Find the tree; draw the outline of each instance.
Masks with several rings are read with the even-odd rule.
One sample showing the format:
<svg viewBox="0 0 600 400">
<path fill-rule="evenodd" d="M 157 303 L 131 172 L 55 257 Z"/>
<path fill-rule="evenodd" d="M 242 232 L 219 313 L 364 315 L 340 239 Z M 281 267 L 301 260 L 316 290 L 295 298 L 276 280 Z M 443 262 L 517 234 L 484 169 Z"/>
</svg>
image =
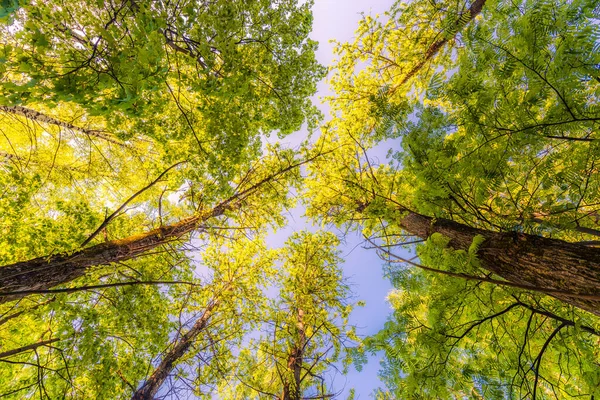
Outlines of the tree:
<svg viewBox="0 0 600 400">
<path fill-rule="evenodd" d="M 240 151 L 253 140 L 259 131 L 281 130 L 284 134 L 296 130 L 307 117 L 313 122 L 314 109 L 306 96 L 315 91 L 315 83 L 323 72 L 314 59 L 315 42 L 307 39 L 312 23 L 309 2 L 301 5 L 291 0 L 273 2 L 258 0 L 249 2 L 229 1 L 208 2 L 185 1 L 174 5 L 165 1 L 131 2 L 72 3 L 66 6 L 58 2 L 22 2 L 2 30 L 2 89 L 5 105 L 43 103 L 46 107 L 65 102 L 76 102 L 91 114 L 105 116 L 112 125 L 127 118 L 136 129 L 122 132 L 123 137 L 139 130 L 154 138 L 177 136 L 179 132 L 168 132 L 174 121 L 164 118 L 166 131 L 148 122 L 172 102 L 188 129 L 190 123 L 202 134 L 198 122 L 205 126 L 209 136 L 201 135 L 195 139 L 213 149 L 232 146 Z"/>
<path fill-rule="evenodd" d="M 345 303 L 350 290 L 343 282 L 339 254 L 335 248 L 340 241 L 330 232 L 298 232 L 293 234 L 279 253 L 281 264 L 272 278 L 275 286 L 267 307 L 262 315 L 262 331 L 260 337 L 251 339 L 242 348 L 231 377 L 221 383 L 221 394 L 226 398 L 259 398 L 285 400 L 320 399 L 335 397 L 339 394 L 333 391 L 331 370 L 336 369 L 335 364 L 342 359 L 344 350 L 358 340 L 352 326 L 348 326 L 348 316 L 354 306 Z"/>
<path fill-rule="evenodd" d="M 319 115 L 308 100 L 324 70 L 314 60 L 315 43 L 309 39 L 310 1 L 192 1 L 10 2 L 0 17 L 0 210 L 0 395 L 11 398 L 142 398 L 186 392 L 202 397 L 328 398 L 336 395 L 324 379 L 333 362 L 341 361 L 346 339 L 358 340 L 346 321 L 349 311 L 333 235 L 297 233 L 278 257 L 260 242 L 267 229 L 283 226 L 282 210 L 292 206 L 290 187 L 306 202 L 310 217 L 360 231 L 382 257 L 396 289 L 388 296 L 394 311 L 384 329 L 351 351 L 360 367 L 366 352 L 384 351 L 381 398 L 563 398 L 600 395 L 598 352 L 600 293 L 598 122 L 600 9 L 593 0 L 516 2 L 500 0 L 396 2 L 384 22 L 365 16 L 354 43 L 340 44 L 332 82 L 336 95 L 330 99 L 332 118 L 315 144 L 297 151 L 261 146 L 262 135 L 290 133 L 305 123 L 314 129 Z M 387 163 L 381 163 L 372 153 L 391 144 Z M 209 276 L 197 277 L 203 267 Z"/>
<path fill-rule="evenodd" d="M 151 264 L 142 259 L 128 262 L 122 271 L 95 273 L 79 279 L 77 290 L 70 293 L 56 293 L 46 296 L 33 296 L 4 305 L 2 310 L 6 320 L 0 327 L 0 341 L 3 351 L 0 370 L 1 394 L 8 398 L 85 398 L 98 396 L 108 398 L 126 398 L 131 396 L 133 385 L 145 375 L 150 361 L 168 344 L 170 335 L 177 326 L 170 316 L 181 307 L 181 299 L 200 282 L 193 280 L 189 261 L 165 252 L 154 257 Z M 111 283 L 129 281 L 156 281 L 160 280 L 186 282 L 175 285 L 147 284 L 118 286 Z M 4 350 L 23 350 L 29 345 L 44 345 L 7 355 Z M 106 287 L 94 287 L 85 283 L 103 283 Z"/>
<path fill-rule="evenodd" d="M 232 200 L 239 206 L 237 187 L 255 176 L 256 161 L 261 155 L 259 135 L 274 132 L 284 136 L 305 122 L 314 127 L 317 114 L 308 99 L 324 69 L 314 61 L 315 43 L 307 38 L 311 26 L 310 3 L 285 2 L 188 2 L 175 4 L 160 2 L 125 2 L 75 3 L 66 6 L 50 2 L 16 2 L 1 25 L 0 58 L 0 116 L 7 126 L 0 144 L 3 172 L 0 178 L 6 190 L 0 201 L 4 210 L 0 256 L 5 292 L 40 290 L 80 277 L 89 267 L 128 259 L 194 230 L 207 218 L 224 216 Z M 39 273 L 52 271 L 51 276 L 25 278 L 33 269 Z M 170 195 L 183 201 L 169 201 Z M 208 212 L 209 204 L 217 208 Z"/>
<path fill-rule="evenodd" d="M 198 247 L 235 231 L 246 235 L 283 224 L 282 210 L 294 202 L 286 195 L 300 180 L 299 166 L 319 154 L 304 148 L 296 152 L 275 146 L 262 146 L 262 137 L 275 133 L 283 137 L 306 123 L 313 129 L 319 116 L 309 99 L 324 71 L 314 60 L 316 43 L 307 38 L 312 22 L 309 3 L 260 1 L 246 2 L 74 2 L 12 2 L 7 14 L 0 15 L 0 118 L 3 122 L 0 143 L 0 233 L 1 296 L 0 315 L 0 385 L 4 397 L 77 398 L 129 398 L 148 375 L 152 362 L 169 345 L 178 326 L 176 314 L 193 316 L 209 303 L 202 295 L 190 299 L 190 294 L 204 285 L 195 276 Z M 233 308 L 220 303 L 218 312 L 231 309 L 228 318 L 214 325 L 220 334 L 226 325 L 234 326 Z M 218 368 L 209 368 L 194 384 L 215 383 Z M 229 342 L 223 341 L 219 351 L 228 350 Z"/>
<path fill-rule="evenodd" d="M 276 257 L 276 251 L 266 249 L 263 238 L 258 235 L 248 238 L 238 234 L 234 240 L 217 241 L 203 252 L 202 261 L 212 276 L 211 282 L 204 285 L 199 292 L 192 293 L 184 306 L 188 313 L 196 314 L 198 309 L 202 311 L 184 334 L 181 328 L 155 368 L 133 394 L 132 399 L 154 399 L 160 391 L 179 393 L 182 389 L 173 382 L 167 385 L 167 378 L 174 375 L 176 380 L 188 381 L 188 387 L 195 387 L 194 394 L 203 395 L 203 389 L 220 383 L 225 375 L 232 369 L 233 349 L 241 344 L 250 327 L 256 325 L 257 316 L 265 306 L 263 292 L 266 282 L 273 276 L 273 263 Z M 204 303 L 203 307 L 197 306 Z"/>
<path fill-rule="evenodd" d="M 297 168 L 308 160 L 296 162 L 292 153 L 278 152 L 270 161 L 264 160 L 262 165 L 258 165 L 238 182 L 236 192 L 230 197 L 205 210 L 201 209 L 193 215 L 170 225 L 164 225 L 150 231 L 94 245 L 75 252 L 45 256 L 0 267 L 0 301 L 7 301 L 27 295 L 38 293 L 52 293 L 48 289 L 54 286 L 67 283 L 87 273 L 91 268 L 118 263 L 139 257 L 157 248 L 178 240 L 192 232 L 210 231 L 209 221 L 226 216 L 227 212 L 242 213 L 242 205 L 250 203 L 247 214 L 259 212 L 264 205 L 259 206 L 256 201 L 266 201 L 269 197 L 276 202 L 269 205 L 270 212 L 285 204 L 287 192 L 281 190 L 273 184 L 280 183 L 286 187 L 285 179 L 290 183 L 298 176 Z M 111 222 L 112 218 L 127 204 L 127 202 L 107 218 L 92 235 L 96 234 Z M 257 227 L 278 216 L 271 214 L 265 221 L 255 221 Z M 255 218 L 265 218 L 267 214 L 260 216 L 255 214 Z M 92 237 L 88 237 L 84 243 L 91 241 Z M 208 207 L 204 203 L 200 207 Z"/>
<path fill-rule="evenodd" d="M 95 239 L 123 237 L 140 232 L 139 225 L 155 226 L 157 211 L 172 222 L 195 213 L 198 195 L 210 202 L 233 195 L 231 184 L 250 169 L 261 153 L 260 136 L 276 132 L 282 136 L 300 127 L 303 121 L 314 127 L 317 115 L 309 100 L 324 69 L 314 60 L 315 43 L 306 37 L 311 27 L 310 3 L 299 6 L 294 1 L 268 2 L 192 2 L 181 3 L 133 2 L 71 3 L 68 8 L 53 2 L 17 2 L 9 20 L 1 23 L 0 68 L 1 117 L 6 128 L 0 142 L 0 157 L 2 161 L 3 209 L 9 210 L 4 217 L 0 264 L 4 265 L 35 257 L 78 250 L 90 234 L 115 209 L 157 177 L 162 178 L 133 199 L 122 212 L 134 213 L 137 222 L 114 218 Z M 175 204 L 163 198 L 179 190 L 186 200 Z M 120 223 L 123 231 L 111 232 Z M 200 63 L 211 63 L 212 68 L 201 67 Z"/>
<path fill-rule="evenodd" d="M 382 374 L 394 397 L 530 396 L 534 397 L 593 395 L 600 385 L 595 346 L 598 318 L 568 304 L 598 315 L 600 289 L 597 241 L 597 143 L 596 139 L 598 82 L 595 19 L 599 11 L 593 2 L 549 2 L 396 3 L 384 24 L 367 16 L 359 27 L 356 42 L 337 46 L 340 57 L 332 81 L 337 96 L 331 98 L 332 118 L 320 143 L 343 148 L 311 167 L 311 214 L 318 218 L 359 228 L 391 263 L 389 271 L 399 292 L 394 299 L 395 313 L 387 328 L 373 340 L 370 350 L 385 349 L 388 358 Z M 393 143 L 389 163 L 381 165 L 368 153 L 384 140 Z M 392 246 L 411 248 L 416 244 L 420 263 L 394 250 Z M 490 348 L 506 356 L 500 361 Z M 560 299 L 561 303 L 541 295 L 547 294 Z M 560 373 L 569 370 L 571 380 Z"/>
</svg>

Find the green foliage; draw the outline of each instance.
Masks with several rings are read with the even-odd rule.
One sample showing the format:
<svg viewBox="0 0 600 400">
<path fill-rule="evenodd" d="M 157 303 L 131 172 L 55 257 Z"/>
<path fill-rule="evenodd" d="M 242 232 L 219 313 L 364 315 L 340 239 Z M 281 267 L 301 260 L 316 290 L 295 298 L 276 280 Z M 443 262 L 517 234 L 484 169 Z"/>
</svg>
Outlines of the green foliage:
<svg viewBox="0 0 600 400">
<path fill-rule="evenodd" d="M 180 332 L 185 331 L 216 296 L 220 303 L 211 324 L 172 373 L 176 387 L 184 378 L 197 396 L 221 379 L 248 329 L 255 326 L 273 257 L 260 241 L 265 229 L 283 225 L 282 211 L 295 203 L 287 193 L 300 182 L 299 159 L 313 157 L 317 151 L 305 149 L 296 152 L 276 146 L 263 146 L 262 139 L 273 134 L 283 137 L 306 124 L 312 131 L 321 116 L 309 100 L 325 70 L 315 60 L 316 43 L 308 37 L 312 25 L 311 2 L 257 0 L 253 1 L 115 2 L 3 1 L 0 17 L 0 266 L 55 255 L 68 257 L 86 247 L 101 246 L 106 242 L 122 244 L 118 254 L 132 254 L 128 239 L 193 217 L 209 215 L 201 226 L 160 246 L 149 244 L 142 255 L 111 263 L 113 253 L 101 253 L 99 264 L 85 270 L 83 276 L 42 293 L 0 305 L 0 337 L 0 353 L 55 340 L 0 359 L 0 395 L 9 398 L 129 398 Z M 38 281 L 23 285 L 31 291 L 47 286 Z M 210 270 L 209 276 L 198 279 L 198 270 Z M 197 365 L 199 357 L 208 357 L 204 368 Z M 81 288 L 71 293 L 59 292 L 64 288 Z M 47 271 L 46 279 L 54 278 L 55 271 Z M 101 226 L 91 241 L 86 240 Z"/>
<path fill-rule="evenodd" d="M 163 1 L 141 2 L 76 2 L 62 7 L 60 2 L 26 2 L 12 16 L 12 20 L 0 25 L 0 92 L 2 105 L 21 105 L 52 110 L 56 107 L 77 105 L 88 115 L 102 122 L 120 138 L 144 137 L 161 145 L 172 162 L 188 159 L 194 163 L 192 155 L 201 155 L 197 168 L 228 173 L 219 165 L 245 163 L 260 151 L 259 135 L 275 132 L 282 136 L 298 129 L 305 122 L 314 130 L 319 114 L 309 100 L 325 70 L 317 64 L 314 54 L 318 44 L 308 38 L 312 23 L 309 1 L 299 6 L 295 0 L 270 1 L 256 0 L 249 2 L 216 1 L 205 4 L 194 1 L 172 4 Z M 167 146 L 175 141 L 178 146 Z"/>
<path fill-rule="evenodd" d="M 598 318 L 554 299 L 484 283 L 416 269 L 414 263 L 444 271 L 500 280 L 482 267 L 478 255 L 484 236 L 476 236 L 471 245 L 455 251 L 450 238 L 435 234 L 419 239 L 401 223 L 409 211 L 489 231 L 527 233 L 575 242 L 593 240 L 598 228 L 598 110 L 599 95 L 598 8 L 596 1 L 511 1 L 478 2 L 397 2 L 383 18 L 364 17 L 352 42 L 337 45 L 338 57 L 330 83 L 337 94 L 329 99 L 333 118 L 324 129 L 319 145 L 337 150 L 311 168 L 308 184 L 308 214 L 320 221 L 358 230 L 378 245 L 380 253 L 390 261 L 386 269 L 396 289 L 388 297 L 395 312 L 381 332 L 365 340 L 365 349 L 386 354 L 380 377 L 387 387 L 375 392 L 377 398 L 571 398 L 596 395 L 599 387 L 597 342 Z M 470 6 L 483 3 L 482 13 L 470 19 Z M 372 155 L 383 148 L 389 148 L 387 162 Z M 360 364 L 367 359 L 360 352 L 354 356 Z M 401 250 L 416 251 L 415 258 Z M 444 44 L 435 52 L 431 51 L 439 42 Z M 413 245 L 421 239 L 427 239 L 424 245 Z M 584 334 L 578 326 L 587 326 Z"/>
<path fill-rule="evenodd" d="M 262 316 L 262 333 L 259 338 L 253 338 L 241 349 L 234 376 L 240 382 L 231 388 L 231 381 L 222 381 L 221 395 L 227 398 L 261 398 L 265 396 L 291 398 L 299 398 L 331 395 L 336 392 L 330 387 L 328 377 L 337 362 L 344 358 L 343 349 L 357 339 L 353 327 L 348 325 L 348 317 L 353 307 L 345 302 L 350 292 L 341 277 L 339 252 L 335 248 L 339 243 L 338 239 L 329 232 L 299 232 L 292 234 L 285 247 L 279 251 L 280 266 L 273 276 L 276 294 L 271 296 Z"/>
<path fill-rule="evenodd" d="M 498 399 L 517 397 L 529 397 L 533 394 L 536 370 L 539 374 L 537 394 L 540 398 L 569 398 L 581 395 L 597 395 L 598 387 L 597 364 L 598 320 L 589 314 L 585 314 L 546 298 L 520 293 L 485 284 L 469 283 L 456 279 L 419 271 L 396 271 L 394 281 L 398 288 L 388 296 L 394 311 L 393 315 L 379 333 L 365 340 L 366 349 L 373 352 L 384 351 L 385 359 L 380 376 L 395 398 L 459 398 L 466 397 Z M 544 351 L 544 345 L 554 330 L 560 326 L 562 319 L 572 324 L 563 328 Z M 583 325 L 595 330 L 596 335 L 576 327 Z M 535 364 L 543 354 L 540 364 Z"/>
<path fill-rule="evenodd" d="M 385 387 L 374 392 L 375 398 L 567 398 L 600 396 L 599 349 L 600 321 L 593 315 L 550 297 L 489 283 L 496 277 L 483 266 L 487 232 L 510 232 L 517 243 L 522 232 L 574 242 L 591 240 L 599 230 L 600 197 L 598 127 L 600 120 L 600 8 L 595 1 L 398 1 L 383 18 L 364 17 L 353 43 L 339 43 L 331 83 L 336 95 L 328 99 L 333 113 L 315 144 L 296 151 L 262 144 L 263 136 L 288 134 L 306 124 L 312 132 L 320 117 L 309 99 L 325 71 L 315 60 L 316 43 L 308 38 L 312 23 L 311 3 L 292 0 L 70 2 L 3 0 L 0 13 L 0 265 L 65 257 L 51 272 L 36 264 L 42 281 L 22 283 L 27 290 L 36 291 L 79 259 L 78 279 L 0 305 L 0 395 L 9 398 L 127 398 L 148 380 L 149 374 L 206 313 L 208 323 L 193 337 L 189 350 L 176 356 L 163 390 L 176 394 L 183 387 L 198 398 L 310 398 L 335 394 L 324 378 L 336 364 L 348 368 L 352 357 L 360 370 L 370 352 L 385 355 L 380 375 Z M 395 288 L 388 296 L 393 312 L 382 331 L 361 341 L 347 321 L 353 305 L 341 272 L 337 237 L 327 232 L 293 234 L 284 249 L 269 250 L 264 241 L 267 230 L 286 225 L 282 212 L 296 205 L 290 189 L 307 204 L 307 215 L 324 223 L 362 232 L 388 261 L 385 269 Z M 480 230 L 458 249 L 452 238 L 429 230 L 444 218 Z M 419 239 L 401 222 L 416 212 L 433 218 L 432 226 L 420 226 Z M 81 255 L 82 246 L 102 250 L 95 260 Z M 374 149 L 389 148 L 387 162 L 371 157 Z M 165 229 L 187 221 L 189 226 L 168 237 Z M 154 229 L 165 242 L 153 242 L 143 234 Z"/>
</svg>

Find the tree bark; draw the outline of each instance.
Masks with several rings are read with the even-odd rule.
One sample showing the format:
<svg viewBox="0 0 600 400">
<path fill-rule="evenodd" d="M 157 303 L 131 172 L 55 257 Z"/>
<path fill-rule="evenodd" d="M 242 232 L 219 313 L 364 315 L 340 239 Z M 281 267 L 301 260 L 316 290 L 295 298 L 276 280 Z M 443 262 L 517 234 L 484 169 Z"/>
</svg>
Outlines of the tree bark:
<svg viewBox="0 0 600 400">
<path fill-rule="evenodd" d="M 480 245 L 477 255 L 482 267 L 510 282 L 580 295 L 600 295 L 600 249 L 555 239 L 515 232 L 496 232 L 479 229 L 445 219 L 437 219 L 410 212 L 400 220 L 400 226 L 409 233 L 425 239 L 436 232 L 450 238 L 449 246 L 455 249 L 467 250 L 477 235 L 483 236 L 486 240 Z M 577 297 L 569 294 L 551 293 L 550 295 L 570 304 L 600 316 L 600 301 Z"/>
<path fill-rule="evenodd" d="M 37 111 L 20 106 L 0 106 L 0 111 L 23 117 L 32 121 L 58 126 L 73 131 L 82 133 L 88 136 L 103 140 L 120 146 L 125 146 L 125 144 L 110 135 L 97 130 L 89 129 L 77 126 L 73 124 L 59 120 L 41 113 Z"/>
<path fill-rule="evenodd" d="M 148 232 L 91 246 L 70 254 L 61 254 L 45 256 L 0 267 L 0 304 L 23 297 L 27 294 L 7 294 L 11 292 L 21 292 L 45 290 L 58 285 L 67 283 L 82 276 L 91 268 L 132 259 L 171 241 L 176 240 L 189 233 L 202 228 L 202 224 L 211 219 L 224 215 L 227 210 L 239 209 L 243 201 L 267 183 L 274 181 L 278 177 L 322 155 L 318 154 L 307 159 L 298 161 L 269 175 L 217 205 L 211 211 L 189 217 L 171 225 L 166 225 Z"/>
<path fill-rule="evenodd" d="M 128 260 L 142 255 L 146 252 L 168 242 L 175 240 L 188 233 L 199 228 L 200 224 L 211 218 L 222 215 L 226 207 L 217 207 L 209 214 L 190 217 L 175 224 L 161 227 L 142 234 L 136 235 L 123 239 L 110 241 L 85 248 L 72 254 L 61 254 L 41 257 L 5 266 L 0 268 L 0 304 L 9 301 L 24 297 L 24 295 L 2 295 L 7 292 L 46 290 L 52 287 L 69 282 L 84 275 L 90 268 Z"/>
<path fill-rule="evenodd" d="M 214 308 L 218 305 L 218 301 L 212 301 L 208 306 L 200 318 L 195 322 L 194 326 L 177 341 L 172 348 L 163 358 L 161 362 L 151 375 L 137 391 L 132 395 L 132 400 L 152 400 L 166 379 L 177 364 L 179 359 L 185 355 L 196 339 L 204 330 L 208 324 L 209 319 Z"/>
</svg>

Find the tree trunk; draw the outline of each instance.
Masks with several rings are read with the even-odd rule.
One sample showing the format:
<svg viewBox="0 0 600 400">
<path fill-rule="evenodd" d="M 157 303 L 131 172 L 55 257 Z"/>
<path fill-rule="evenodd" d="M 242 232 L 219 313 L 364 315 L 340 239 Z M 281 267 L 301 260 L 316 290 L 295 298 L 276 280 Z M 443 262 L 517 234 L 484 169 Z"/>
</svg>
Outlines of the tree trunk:
<svg viewBox="0 0 600 400">
<path fill-rule="evenodd" d="M 306 344 L 306 336 L 304 324 L 304 312 L 302 309 L 298 309 L 297 320 L 297 330 L 298 338 L 288 356 L 288 369 L 292 374 L 293 378 L 293 382 L 284 382 L 282 400 L 300 400 L 302 392 L 300 388 L 301 380 L 301 376 L 303 361 L 304 348 Z"/>
<path fill-rule="evenodd" d="M 208 324 L 208 321 L 214 308 L 218 305 L 218 301 L 212 301 L 207 307 L 203 314 L 196 322 L 193 327 L 178 340 L 167 354 L 163 358 L 161 362 L 152 374 L 136 392 L 132 395 L 132 400 L 152 400 L 166 379 L 177 364 L 179 359 L 184 356 L 200 333 L 202 333 Z"/>
<path fill-rule="evenodd" d="M 413 67 L 404 77 L 400 83 L 400 86 L 403 85 L 417 73 L 421 70 L 423 66 L 433 58 L 454 36 L 451 38 L 444 38 L 436 41 L 430 45 L 422 60 Z M 486 1 L 487 0 L 475 0 L 471 5 L 467 11 L 468 15 L 461 16 L 455 23 L 456 34 L 458 34 L 462 28 L 472 21 L 476 16 L 480 14 Z M 443 32 L 440 33 L 443 37 Z"/>
<path fill-rule="evenodd" d="M 400 226 L 409 233 L 425 239 L 436 232 L 450 238 L 449 246 L 455 249 L 468 250 L 475 236 L 480 235 L 485 238 L 477 253 L 482 267 L 510 282 L 575 294 L 596 296 L 600 295 L 600 249 L 559 240 L 515 232 L 501 233 L 474 228 L 445 219 L 437 219 L 410 212 L 400 220 Z M 550 293 L 553 297 L 600 316 L 600 301 L 558 293 Z"/>
<path fill-rule="evenodd" d="M 25 291 L 45 290 L 55 286 L 69 282 L 84 275 L 88 269 L 97 266 L 125 261 L 139 256 L 159 246 L 178 239 L 182 236 L 200 228 L 202 224 L 212 218 L 223 216 L 227 210 L 239 209 L 243 201 L 256 192 L 267 183 L 275 181 L 279 177 L 325 154 L 320 153 L 306 159 L 295 162 L 269 175 L 243 190 L 241 190 L 216 206 L 209 212 L 189 217 L 171 225 L 163 226 L 145 233 L 88 247 L 70 254 L 62 254 L 45 256 L 0 267 L 0 304 L 12 300 L 24 297 L 23 293 L 10 293 Z"/>
<path fill-rule="evenodd" d="M 120 146 L 124 146 L 124 143 L 115 138 L 110 135 L 97 130 L 94 130 L 80 127 L 54 118 L 41 113 L 37 111 L 20 106 L 0 106 L 0 111 L 20 116 L 32 121 L 58 126 L 73 131 L 82 133 L 90 137 L 94 137 Z"/>
<path fill-rule="evenodd" d="M 211 218 L 222 215 L 226 207 L 217 207 L 209 214 L 190 217 L 175 224 L 161 227 L 142 234 L 136 235 L 123 239 L 110 241 L 85 248 L 72 254 L 61 254 L 41 257 L 5 266 L 0 268 L 0 303 L 2 303 L 24 297 L 24 294 L 10 294 L 11 292 L 43 290 L 69 282 L 84 275 L 89 268 L 128 260 L 139 256 L 165 243 L 175 240 L 199 227 L 204 222 Z"/>
</svg>

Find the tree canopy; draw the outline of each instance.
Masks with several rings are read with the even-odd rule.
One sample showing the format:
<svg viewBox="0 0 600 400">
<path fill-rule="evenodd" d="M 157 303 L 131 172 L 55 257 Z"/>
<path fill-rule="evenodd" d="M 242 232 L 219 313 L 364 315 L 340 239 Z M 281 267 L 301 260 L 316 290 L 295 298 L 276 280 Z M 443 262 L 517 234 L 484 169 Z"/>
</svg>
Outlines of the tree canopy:
<svg viewBox="0 0 600 400">
<path fill-rule="evenodd" d="M 537 0 L 397 1 L 384 16 L 362 16 L 354 41 L 335 43 L 337 59 L 330 68 L 330 116 L 325 120 L 310 99 L 327 70 L 316 61 L 310 1 L 83 1 L 2 1 L 0 30 L 0 396 L 8 398 L 252 398 L 289 400 L 341 398 L 344 386 L 334 379 L 351 367 L 362 369 L 370 353 L 383 356 L 376 398 L 592 399 L 600 395 L 600 196 L 598 130 L 600 119 L 600 6 L 594 0 Z M 358 303 L 344 274 L 340 243 L 348 232 L 360 232 L 366 246 L 376 251 L 394 288 L 386 297 L 392 309 L 387 322 L 375 335 L 361 337 L 349 316 Z M 318 229 L 293 233 L 282 248 L 272 248 L 269 237 L 288 224 L 285 214 L 299 205 Z M 303 127 L 316 134 L 296 148 L 266 143 L 270 134 L 281 138 Z"/>
</svg>

